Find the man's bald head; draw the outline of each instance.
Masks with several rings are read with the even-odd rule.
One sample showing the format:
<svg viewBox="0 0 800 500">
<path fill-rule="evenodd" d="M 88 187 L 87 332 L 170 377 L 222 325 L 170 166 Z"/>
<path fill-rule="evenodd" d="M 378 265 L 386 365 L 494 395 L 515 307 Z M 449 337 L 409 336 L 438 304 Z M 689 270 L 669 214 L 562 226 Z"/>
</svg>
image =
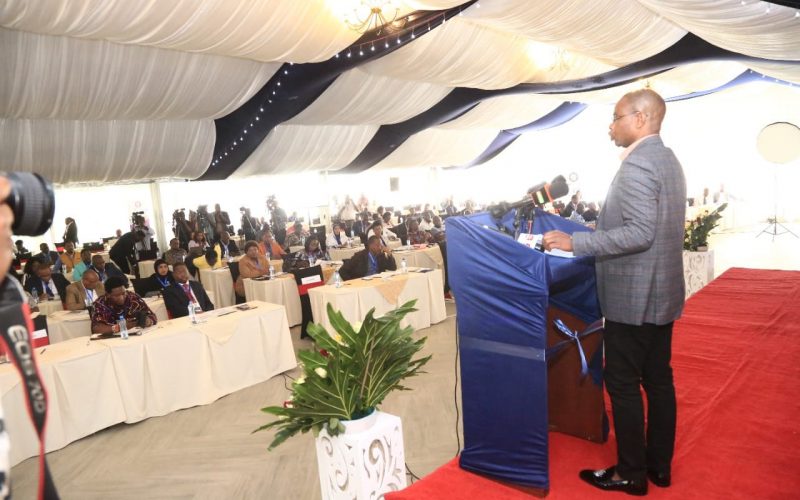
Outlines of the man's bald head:
<svg viewBox="0 0 800 500">
<path fill-rule="evenodd" d="M 633 108 L 643 113 L 647 118 L 645 127 L 648 129 L 648 134 L 659 133 L 666 111 L 666 107 L 665 102 L 659 94 L 650 89 L 642 89 L 626 94 L 624 97 Z"/>
</svg>

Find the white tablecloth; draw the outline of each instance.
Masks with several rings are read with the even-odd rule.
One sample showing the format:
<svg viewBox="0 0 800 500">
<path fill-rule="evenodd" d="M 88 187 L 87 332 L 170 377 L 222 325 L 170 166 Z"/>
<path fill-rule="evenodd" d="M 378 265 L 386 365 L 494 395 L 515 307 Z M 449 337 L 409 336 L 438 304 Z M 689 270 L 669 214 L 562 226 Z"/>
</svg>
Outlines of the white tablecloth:
<svg viewBox="0 0 800 500">
<path fill-rule="evenodd" d="M 323 325 L 329 332 L 333 332 L 327 313 L 327 304 L 330 303 L 334 309 L 340 310 L 346 319 L 351 322 L 362 322 L 370 308 L 374 307 L 376 316 L 382 315 L 412 299 L 417 299 L 417 311 L 406 316 L 403 325 L 411 325 L 416 331 L 442 321 L 447 317 L 444 300 L 442 274 L 440 269 L 425 273 L 411 272 L 405 275 L 390 273 L 384 274 L 393 274 L 389 280 L 406 281 L 405 286 L 395 302 L 391 303 L 376 289 L 383 283 L 382 278 L 377 278 L 366 282 L 362 280 L 353 280 L 346 282 L 344 286 L 338 289 L 331 285 L 310 289 L 309 294 L 314 321 Z"/>
<path fill-rule="evenodd" d="M 298 290 L 294 276 L 291 274 L 285 274 L 273 280 L 256 281 L 252 279 L 244 279 L 245 294 L 248 301 L 255 300 L 276 304 L 280 304 L 285 307 L 288 320 L 290 326 L 299 325 L 302 321 L 302 314 Z"/>
<path fill-rule="evenodd" d="M 255 309 L 212 318 L 206 324 L 192 325 L 187 317 L 166 321 L 139 337 L 88 342 L 81 338 L 48 346 L 42 355 L 42 347 L 36 350 L 40 372 L 48 392 L 49 408 L 46 438 L 46 451 L 56 450 L 97 431 L 122 422 L 131 423 L 177 410 L 210 403 L 223 396 L 268 379 L 297 366 L 284 307 L 253 301 Z M 38 454 L 38 443 L 24 403 L 19 376 L 12 365 L 0 365 L 0 391 L 5 422 L 11 441 L 11 466 Z"/>
<path fill-rule="evenodd" d="M 444 262 L 439 246 L 436 245 L 431 247 L 406 251 L 399 251 L 395 250 L 393 254 L 399 269 L 402 258 L 406 258 L 407 265 L 410 267 L 420 267 L 438 269 L 442 270 L 443 275 L 445 273 Z"/>
<path fill-rule="evenodd" d="M 77 311 L 60 311 L 51 313 L 47 317 L 48 334 L 50 343 L 57 343 L 76 338 L 89 336 L 91 333 L 91 320 L 86 310 L 81 310 Z M 145 301 L 154 313 L 159 322 L 168 320 L 166 308 L 163 299 L 159 298 L 146 298 Z"/>
<path fill-rule="evenodd" d="M 58 311 L 63 311 L 63 303 L 59 300 L 49 300 L 47 301 L 40 301 L 38 304 L 38 308 L 41 315 L 48 315 Z"/>
<path fill-rule="evenodd" d="M 331 260 L 336 261 L 342 261 L 350 258 L 359 251 L 364 249 L 364 245 L 358 245 L 351 248 L 328 248 L 328 252 Z"/>
<path fill-rule="evenodd" d="M 230 306 L 235 304 L 235 295 L 231 273 L 228 267 L 213 270 L 209 269 L 200 269 L 200 280 L 204 288 L 214 293 L 216 300 L 214 304 L 217 308 Z"/>
<path fill-rule="evenodd" d="M 145 278 L 151 276 L 155 271 L 154 264 L 156 260 L 146 260 L 138 262 L 139 270 L 139 274 L 141 278 Z"/>
</svg>

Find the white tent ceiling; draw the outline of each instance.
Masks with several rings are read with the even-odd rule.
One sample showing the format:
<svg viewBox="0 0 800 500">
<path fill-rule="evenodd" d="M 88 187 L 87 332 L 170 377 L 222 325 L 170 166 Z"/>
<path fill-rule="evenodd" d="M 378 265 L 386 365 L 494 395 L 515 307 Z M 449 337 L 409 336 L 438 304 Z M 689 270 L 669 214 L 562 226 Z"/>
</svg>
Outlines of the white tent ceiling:
<svg viewBox="0 0 800 500">
<path fill-rule="evenodd" d="M 5 0 L 0 6 L 0 169 L 37 171 L 60 183 L 109 182 L 200 177 L 212 162 L 216 133 L 214 120 L 233 112 L 254 96 L 284 63 L 321 62 L 341 55 L 361 36 L 345 24 L 341 15 L 354 0 L 185 0 L 167 3 L 141 0 Z M 650 79 L 649 83 L 667 97 L 711 89 L 729 81 L 748 68 L 800 84 L 800 66 L 786 61 L 800 61 L 800 14 L 792 8 L 750 0 L 689 1 L 685 0 L 482 0 L 465 8 L 462 14 L 392 52 L 341 74 L 315 101 L 291 119 L 275 127 L 236 172 L 235 176 L 341 169 L 360 154 L 381 126 L 405 121 L 435 106 L 455 88 L 502 89 L 522 83 L 551 82 L 597 75 L 663 52 L 689 32 L 724 49 L 768 60 L 745 65 L 731 62 L 706 62 L 679 67 Z M 620 97 L 623 87 L 580 94 L 503 96 L 485 100 L 455 120 L 423 130 L 394 149 L 377 167 L 451 166 L 467 163 L 483 151 L 499 131 L 533 122 L 567 100 L 603 105 Z M 451 0 L 401 1 L 401 12 L 452 8 L 463 2 Z M 506 151 L 492 162 L 502 162 Z"/>
</svg>

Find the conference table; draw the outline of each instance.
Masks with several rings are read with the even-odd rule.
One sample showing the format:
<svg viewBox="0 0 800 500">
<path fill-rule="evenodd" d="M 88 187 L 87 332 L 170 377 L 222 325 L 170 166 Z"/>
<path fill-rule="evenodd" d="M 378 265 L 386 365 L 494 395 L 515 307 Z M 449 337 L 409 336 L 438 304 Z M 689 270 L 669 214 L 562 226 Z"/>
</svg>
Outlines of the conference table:
<svg viewBox="0 0 800 500">
<path fill-rule="evenodd" d="M 63 303 L 59 300 L 49 300 L 45 301 L 39 301 L 37 306 L 40 314 L 43 315 L 49 315 L 56 312 L 63 310 Z"/>
<path fill-rule="evenodd" d="M 417 267 L 438 269 L 442 271 L 443 276 L 446 271 L 441 251 L 438 245 L 427 247 L 411 248 L 405 247 L 402 249 L 397 249 L 392 252 L 399 269 L 402 258 L 405 258 L 407 263 L 408 267 Z"/>
<path fill-rule="evenodd" d="M 243 280 L 246 300 L 256 300 L 283 305 L 286 309 L 289 325 L 294 326 L 302 323 L 302 313 L 299 292 L 294 275 L 290 273 L 279 273 L 275 279 L 253 279 L 247 278 Z M 330 280 L 334 272 L 334 265 L 329 261 L 320 261 L 325 283 Z"/>
<path fill-rule="evenodd" d="M 154 265 L 156 260 L 145 260 L 138 262 L 139 270 L 139 276 L 143 278 L 151 276 L 155 271 Z"/>
<path fill-rule="evenodd" d="M 193 325 L 187 317 L 160 322 L 139 336 L 90 341 L 85 337 L 34 349 L 41 376 L 48 392 L 49 409 L 46 436 L 46 452 L 57 450 L 81 438 L 122 422 L 131 423 L 199 405 L 209 404 L 221 397 L 270 378 L 295 367 L 296 361 L 285 310 L 282 306 L 260 302 L 250 302 L 251 309 L 246 311 L 230 308 L 203 313 L 200 317 L 208 321 Z M 39 444 L 28 416 L 18 373 L 11 364 L 0 365 L 0 392 L 6 428 L 11 440 L 11 466 L 38 454 Z"/>
<path fill-rule="evenodd" d="M 58 343 L 82 337 L 85 339 L 91 334 L 91 320 L 86 309 L 74 311 L 62 310 L 51 312 L 47 315 L 47 322 L 48 334 L 50 343 Z M 153 298 L 145 298 L 144 300 L 156 316 L 159 322 L 168 320 L 167 310 L 162 298 Z M 44 314 L 41 309 L 40 303 L 40 314 Z"/>
<path fill-rule="evenodd" d="M 309 294 L 314 321 L 323 325 L 329 333 L 333 332 L 327 313 L 327 305 L 331 304 L 334 309 L 340 311 L 348 322 L 361 322 L 371 308 L 375 307 L 375 315 L 380 316 L 413 299 L 417 299 L 416 307 L 417 311 L 407 315 L 403 321 L 403 326 L 411 325 L 415 330 L 429 327 L 446 319 L 446 312 L 443 291 L 443 278 L 442 271 L 438 269 L 421 272 L 421 269 L 410 267 L 408 273 L 388 272 L 370 277 L 346 281 L 339 289 L 330 284 L 310 289 Z"/>
<path fill-rule="evenodd" d="M 359 243 L 351 247 L 338 247 L 340 248 L 328 247 L 328 253 L 332 261 L 342 261 L 346 259 L 352 258 L 353 255 L 359 251 L 365 249 L 365 245 Z M 402 245 L 402 241 L 398 240 L 391 240 L 387 242 L 387 246 L 392 249 L 396 249 Z"/>
<path fill-rule="evenodd" d="M 226 266 L 218 269 L 199 269 L 200 281 L 205 289 L 212 292 L 216 298 L 215 307 L 219 308 L 234 305 L 236 300 L 230 268 Z"/>
</svg>

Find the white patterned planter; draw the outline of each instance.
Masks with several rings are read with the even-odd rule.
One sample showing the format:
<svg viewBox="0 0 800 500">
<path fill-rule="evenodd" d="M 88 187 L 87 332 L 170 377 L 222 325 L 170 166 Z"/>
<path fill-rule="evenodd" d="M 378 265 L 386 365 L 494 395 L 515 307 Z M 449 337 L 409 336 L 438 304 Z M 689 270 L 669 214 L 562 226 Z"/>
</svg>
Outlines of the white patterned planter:
<svg viewBox="0 0 800 500">
<path fill-rule="evenodd" d="M 316 440 L 316 446 L 321 490 L 323 500 L 355 499 L 360 500 L 373 500 L 381 499 L 385 493 L 402 489 L 406 486 L 405 464 L 401 420 L 396 416 L 376 411 L 370 415 L 359 420 L 343 422 L 347 429 L 345 433 L 333 437 L 329 436 L 326 430 L 322 430 Z"/>
<path fill-rule="evenodd" d="M 698 252 L 684 251 L 683 256 L 684 277 L 687 299 L 714 279 L 714 258 L 713 251 Z"/>
</svg>

